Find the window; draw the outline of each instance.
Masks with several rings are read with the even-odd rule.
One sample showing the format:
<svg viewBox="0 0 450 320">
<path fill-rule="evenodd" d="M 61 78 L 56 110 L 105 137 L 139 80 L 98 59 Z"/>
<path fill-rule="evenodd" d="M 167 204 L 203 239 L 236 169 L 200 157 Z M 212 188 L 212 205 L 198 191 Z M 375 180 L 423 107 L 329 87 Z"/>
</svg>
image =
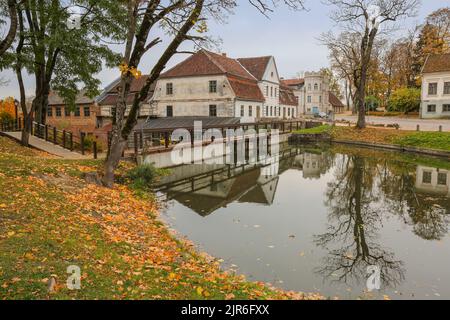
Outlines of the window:
<svg viewBox="0 0 450 320">
<path fill-rule="evenodd" d="M 269 96 L 269 87 L 267 86 L 265 87 L 266 91 L 266 96 Z"/>
<path fill-rule="evenodd" d="M 243 105 L 242 104 L 240 112 L 242 118 L 243 117 L 245 116 L 245 106 Z"/>
<path fill-rule="evenodd" d="M 166 109 L 166 116 L 169 117 L 173 117 L 173 106 L 167 106 Z"/>
<path fill-rule="evenodd" d="M 436 83 L 429 83 L 428 90 L 428 95 L 437 95 L 437 88 L 438 84 Z"/>
<path fill-rule="evenodd" d="M 271 77 L 274 77 L 274 72 L 271 72 Z"/>
<path fill-rule="evenodd" d="M 450 82 L 444 82 L 444 94 L 446 95 L 450 94 Z"/>
<path fill-rule="evenodd" d="M 291 110 L 289 107 L 288 109 L 288 116 L 289 118 L 291 114 Z"/>
<path fill-rule="evenodd" d="M 252 117 L 253 115 L 253 110 L 252 106 L 249 106 L 249 117 Z"/>
<path fill-rule="evenodd" d="M 61 117 L 62 113 L 61 112 L 61 107 L 56 107 L 55 109 L 56 117 Z"/>
<path fill-rule="evenodd" d="M 427 108 L 427 112 L 430 113 L 435 113 L 436 111 L 436 105 L 428 105 Z"/>
<path fill-rule="evenodd" d="M 273 97 L 273 87 L 270 87 L 270 96 Z"/>
<path fill-rule="evenodd" d="M 447 174 L 445 173 L 438 173 L 438 185 L 446 186 L 447 184 Z"/>
<path fill-rule="evenodd" d="M 210 105 L 209 108 L 209 116 L 212 117 L 217 117 L 217 106 L 215 105 Z"/>
<path fill-rule="evenodd" d="M 76 117 L 80 117 L 80 107 L 75 107 L 74 116 Z"/>
<path fill-rule="evenodd" d="M 314 86 L 314 90 L 317 91 L 318 90 L 318 86 L 317 82 Z"/>
<path fill-rule="evenodd" d="M 173 95 L 173 83 L 167 83 L 166 86 L 166 94 L 169 95 Z"/>
<path fill-rule="evenodd" d="M 310 83 L 308 86 L 308 90 L 311 91 L 312 87 Z"/>
<path fill-rule="evenodd" d="M 322 103 L 322 96 L 319 96 L 319 103 Z"/>
<path fill-rule="evenodd" d="M 443 107 L 443 112 L 450 112 L 450 104 L 444 104 Z"/>
<path fill-rule="evenodd" d="M 48 117 L 52 117 L 53 115 L 53 111 L 52 107 L 48 107 L 47 111 L 47 115 Z"/>
<path fill-rule="evenodd" d="M 312 97 L 310 96 L 307 97 L 307 102 L 310 103 L 312 102 Z"/>
<path fill-rule="evenodd" d="M 426 171 L 424 171 L 423 174 L 423 178 L 422 180 L 424 184 L 431 184 L 432 180 L 432 172 Z"/>
<path fill-rule="evenodd" d="M 83 108 L 83 112 L 85 117 L 90 117 L 90 107 L 88 106 L 86 106 Z"/>
<path fill-rule="evenodd" d="M 217 81 L 209 81 L 209 92 L 212 93 L 217 93 Z"/>
<path fill-rule="evenodd" d="M 273 106 L 271 106 L 270 109 L 270 115 L 272 118 L 273 114 Z"/>
<path fill-rule="evenodd" d="M 71 116 L 71 112 L 69 107 L 67 106 L 65 106 L 64 111 L 65 117 L 69 117 Z"/>
</svg>

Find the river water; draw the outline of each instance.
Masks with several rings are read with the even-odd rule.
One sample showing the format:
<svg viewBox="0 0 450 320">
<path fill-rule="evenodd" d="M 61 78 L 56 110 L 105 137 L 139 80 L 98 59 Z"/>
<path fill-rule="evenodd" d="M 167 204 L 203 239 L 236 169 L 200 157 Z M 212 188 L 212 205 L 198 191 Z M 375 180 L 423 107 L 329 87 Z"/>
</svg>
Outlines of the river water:
<svg viewBox="0 0 450 320">
<path fill-rule="evenodd" d="M 450 299 L 450 240 L 448 229 L 450 218 L 450 160 L 342 146 L 304 145 L 283 147 L 278 164 L 267 167 L 261 166 L 189 165 L 172 169 L 171 175 L 162 179 L 159 184 L 163 187 L 160 195 L 164 202 L 162 216 L 169 225 L 210 254 L 223 260 L 223 267 L 245 275 L 250 280 L 267 282 L 284 289 L 306 292 L 318 292 L 330 298 L 351 299 Z"/>
</svg>

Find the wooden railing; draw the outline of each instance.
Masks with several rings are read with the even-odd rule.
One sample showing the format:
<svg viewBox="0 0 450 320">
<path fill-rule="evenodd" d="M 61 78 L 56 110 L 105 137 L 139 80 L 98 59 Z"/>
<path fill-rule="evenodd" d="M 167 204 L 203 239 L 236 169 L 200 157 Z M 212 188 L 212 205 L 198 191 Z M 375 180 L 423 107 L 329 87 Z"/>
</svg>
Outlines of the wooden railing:
<svg viewBox="0 0 450 320">
<path fill-rule="evenodd" d="M 205 126 L 201 127 L 204 132 L 210 129 L 216 129 L 221 130 L 223 138 L 226 134 L 226 130 L 234 130 L 241 129 L 245 130 L 253 129 L 258 132 L 263 129 L 268 131 L 270 135 L 270 130 L 279 130 L 279 134 L 287 134 L 302 129 L 307 129 L 321 125 L 324 122 L 318 121 L 292 120 L 283 121 L 279 120 L 268 122 L 249 123 L 231 124 Z M 167 128 L 149 129 L 135 130 L 130 138 L 128 142 L 128 149 L 132 149 L 136 157 L 144 147 L 146 141 L 158 141 L 163 149 L 169 149 L 173 143 L 170 139 L 173 132 L 178 129 L 184 129 L 190 132 L 191 136 L 191 141 L 194 141 L 194 127 L 184 127 L 180 128 Z M 108 140 L 108 150 L 110 143 L 110 134 Z"/>
<path fill-rule="evenodd" d="M 64 130 L 60 130 L 50 125 L 46 125 L 33 122 L 32 130 L 31 134 L 46 141 L 62 147 L 71 151 L 80 152 L 83 156 L 89 151 L 91 151 L 95 160 L 98 158 L 98 146 L 96 141 L 92 141 L 92 145 L 91 148 L 88 147 L 86 141 L 86 133 L 80 131 L 80 135 L 74 135 L 72 132 Z"/>
<path fill-rule="evenodd" d="M 23 119 L 19 118 L 20 119 L 15 119 L 10 121 L 2 122 L 0 122 L 0 132 L 18 132 L 22 131 L 24 124 L 24 123 Z"/>
</svg>

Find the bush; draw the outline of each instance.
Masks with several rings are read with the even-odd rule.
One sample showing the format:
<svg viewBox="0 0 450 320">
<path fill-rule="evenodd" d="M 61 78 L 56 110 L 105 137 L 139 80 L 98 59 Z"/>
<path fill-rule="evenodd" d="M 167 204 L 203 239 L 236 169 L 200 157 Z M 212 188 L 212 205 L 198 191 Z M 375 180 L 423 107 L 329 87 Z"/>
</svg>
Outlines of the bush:
<svg viewBox="0 0 450 320">
<path fill-rule="evenodd" d="M 94 141 L 97 142 L 97 150 L 98 152 L 102 152 L 104 148 L 103 149 L 103 144 L 100 142 L 98 140 L 95 136 L 89 135 L 84 137 L 84 146 L 85 150 L 93 151 L 93 143 Z"/>
<path fill-rule="evenodd" d="M 402 88 L 393 92 L 393 93 L 389 101 L 388 106 L 389 111 L 408 113 L 409 112 L 415 112 L 419 111 L 420 107 L 420 103 L 421 95 L 420 89 L 414 88 Z"/>
<path fill-rule="evenodd" d="M 365 99 L 366 110 L 369 111 L 375 111 L 380 107 L 381 103 L 380 99 L 374 96 L 367 96 Z"/>
<path fill-rule="evenodd" d="M 10 113 L 3 111 L 1 112 L 0 113 L 0 123 L 9 123 L 15 120 L 14 119 L 14 118 Z"/>
<path fill-rule="evenodd" d="M 126 177 L 129 181 L 133 189 L 138 190 L 149 190 L 151 187 L 154 180 L 157 175 L 157 169 L 153 165 L 149 164 L 142 164 L 132 169 L 127 172 Z"/>
</svg>

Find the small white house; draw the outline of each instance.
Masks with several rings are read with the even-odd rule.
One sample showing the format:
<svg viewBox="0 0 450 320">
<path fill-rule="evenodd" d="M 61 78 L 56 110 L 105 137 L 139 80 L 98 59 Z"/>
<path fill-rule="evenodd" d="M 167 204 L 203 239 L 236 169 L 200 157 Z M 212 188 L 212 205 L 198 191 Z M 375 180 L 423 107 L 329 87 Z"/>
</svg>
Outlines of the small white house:
<svg viewBox="0 0 450 320">
<path fill-rule="evenodd" d="M 434 118 L 441 118 L 450 117 L 450 54 L 443 54 L 439 55 L 430 55 L 426 60 L 422 72 L 421 108 L 420 112 L 421 118 L 427 119 Z"/>
</svg>

